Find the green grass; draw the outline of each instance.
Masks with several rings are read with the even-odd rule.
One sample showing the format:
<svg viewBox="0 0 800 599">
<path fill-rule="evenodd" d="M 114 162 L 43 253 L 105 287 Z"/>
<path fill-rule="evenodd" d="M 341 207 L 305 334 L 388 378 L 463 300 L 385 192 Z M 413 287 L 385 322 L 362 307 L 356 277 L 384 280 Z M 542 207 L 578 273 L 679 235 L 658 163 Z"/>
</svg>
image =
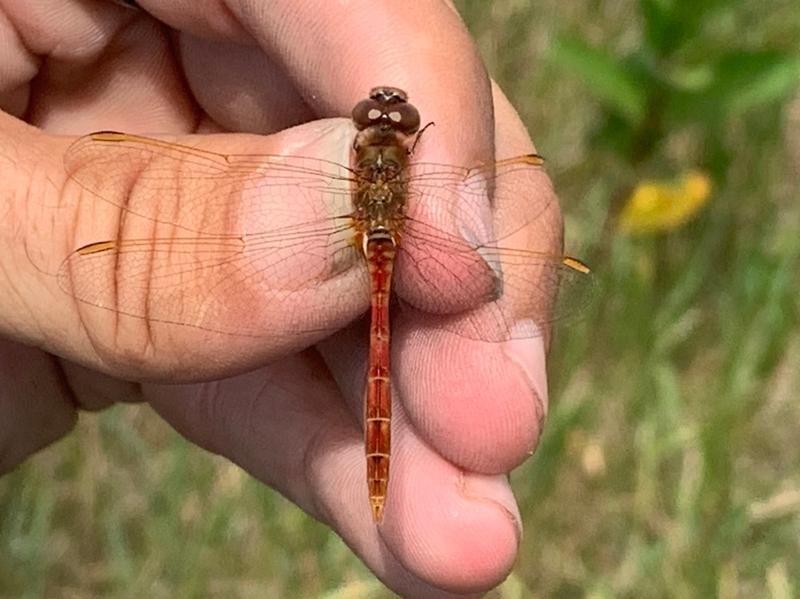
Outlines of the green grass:
<svg viewBox="0 0 800 599">
<path fill-rule="evenodd" d="M 459 2 L 491 70 L 521 112 L 549 166 L 566 212 L 568 251 L 587 259 L 598 274 L 598 295 L 584 318 L 560 330 L 550 364 L 552 399 L 547 431 L 535 456 L 512 476 L 527 530 L 512 577 L 495 593 L 501 597 L 792 597 L 800 593 L 800 406 L 795 398 L 800 386 L 800 207 L 797 178 L 800 161 L 800 96 L 771 102 L 720 120 L 712 131 L 694 122 L 670 128 L 658 105 L 648 104 L 641 118 L 662 124 L 637 137 L 638 155 L 615 142 L 613 126 L 604 128 L 604 98 L 595 96 L 549 52 L 554 38 L 563 32 L 621 56 L 642 45 L 643 27 L 635 2 L 493 2 Z M 0 596 L 49 597 L 376 597 L 389 596 L 337 537 L 229 464 L 183 442 L 145 407 L 118 407 L 99 415 L 83 415 L 77 431 L 0 481 Z M 635 238 L 616 232 L 614 218 L 635 182 L 650 176 L 676 174 L 699 165 L 712 174 L 716 186 L 711 201 L 692 223 L 663 235 Z M 690 65 L 729 46 L 789 48 L 800 38 L 800 10 L 790 0 L 777 0 L 765 12 L 761 2 L 735 2 L 707 22 L 677 61 Z"/>
</svg>

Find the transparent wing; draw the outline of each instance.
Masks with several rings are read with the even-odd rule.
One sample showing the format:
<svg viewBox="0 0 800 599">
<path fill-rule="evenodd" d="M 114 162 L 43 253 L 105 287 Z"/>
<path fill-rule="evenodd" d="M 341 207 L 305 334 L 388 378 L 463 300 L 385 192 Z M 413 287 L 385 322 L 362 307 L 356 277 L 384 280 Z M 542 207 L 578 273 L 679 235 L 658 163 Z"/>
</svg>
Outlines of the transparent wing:
<svg viewBox="0 0 800 599">
<path fill-rule="evenodd" d="M 120 207 L 130 213 L 194 233 L 229 234 L 236 224 L 256 233 L 278 227 L 321 219 L 332 215 L 332 209 L 346 215 L 350 210 L 350 184 L 357 178 L 348 167 L 334 162 L 313 158 L 247 154 L 223 154 L 170 142 L 117 132 L 98 132 L 79 138 L 67 151 L 64 161 L 68 176 L 95 197 Z"/>
<path fill-rule="evenodd" d="M 409 208 L 398 259 L 398 289 L 407 311 L 413 311 L 414 322 L 443 329 L 473 339 L 500 341 L 511 338 L 536 336 L 549 330 L 549 323 L 578 316 L 595 292 L 594 278 L 585 263 L 561 254 L 562 228 L 554 194 L 541 168 L 543 159 L 532 153 L 473 168 L 423 163 L 413 165 L 408 178 L 410 191 Z"/>
<path fill-rule="evenodd" d="M 595 293 L 594 279 L 588 266 L 577 259 L 559 254 L 488 244 L 473 244 L 457 236 L 448 236 L 424 223 L 412 220 L 408 222 L 402 248 L 398 256 L 398 286 L 405 311 L 412 313 L 414 324 L 441 329 L 472 339 L 494 341 L 538 336 L 547 332 L 552 322 L 578 317 Z"/>
<path fill-rule="evenodd" d="M 116 239 L 89 244 L 73 252 L 63 263 L 58 276 L 63 290 L 85 303 L 135 317 L 240 335 L 274 335 L 283 330 L 330 331 L 352 318 L 368 306 L 368 280 L 354 243 L 350 198 L 354 186 L 363 183 L 347 166 L 315 158 L 246 154 L 222 154 L 169 142 L 120 133 L 104 132 L 82 137 L 71 146 L 64 160 L 69 176 L 93 197 L 122 208 L 125 212 L 171 227 L 174 234 L 159 238 L 127 238 L 124 229 Z M 413 164 L 404 175 L 409 185 L 408 218 L 399 238 L 397 289 L 421 321 L 472 338 L 493 340 L 538 334 L 549 322 L 578 312 L 593 289 L 588 269 L 578 261 L 560 256 L 560 223 L 551 222 L 553 195 L 542 188 L 541 158 L 530 154 L 476 168 L 424 163 Z"/>
<path fill-rule="evenodd" d="M 350 188 L 354 176 L 345 166 L 319 159 L 261 155 L 221 154 L 160 140 L 113 132 L 101 132 L 78 139 L 64 156 L 68 175 L 95 199 L 113 204 L 129 214 L 173 228 L 172 235 L 153 238 L 128 238 L 123 228 L 115 239 L 88 244 L 69 255 L 59 268 L 58 281 L 65 291 L 83 303 L 152 321 L 187 325 L 220 332 L 249 336 L 276 335 L 281 331 L 327 331 L 342 325 L 342 313 L 354 317 L 368 302 L 366 279 L 352 244 Z M 325 294 L 338 297 L 338 305 L 318 306 Z"/>
</svg>

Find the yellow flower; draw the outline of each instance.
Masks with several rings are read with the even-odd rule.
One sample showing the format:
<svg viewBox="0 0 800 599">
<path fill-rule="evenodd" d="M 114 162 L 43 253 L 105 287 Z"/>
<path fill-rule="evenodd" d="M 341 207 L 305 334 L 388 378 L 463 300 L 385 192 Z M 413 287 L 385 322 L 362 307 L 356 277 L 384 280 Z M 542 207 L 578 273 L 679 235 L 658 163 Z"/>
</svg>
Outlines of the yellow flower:
<svg viewBox="0 0 800 599">
<path fill-rule="evenodd" d="M 639 184 L 632 193 L 620 216 L 619 229 L 632 233 L 648 233 L 672 230 L 685 223 L 696 214 L 709 199 L 712 186 L 710 178 L 704 172 L 692 171 L 682 177 L 679 182 L 655 181 L 646 181 Z"/>
</svg>

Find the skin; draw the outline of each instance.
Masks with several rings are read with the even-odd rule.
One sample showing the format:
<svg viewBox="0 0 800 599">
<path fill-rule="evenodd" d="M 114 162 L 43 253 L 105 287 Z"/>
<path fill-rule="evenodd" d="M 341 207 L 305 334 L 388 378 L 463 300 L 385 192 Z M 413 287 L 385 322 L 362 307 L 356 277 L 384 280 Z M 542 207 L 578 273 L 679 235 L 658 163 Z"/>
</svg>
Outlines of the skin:
<svg viewBox="0 0 800 599">
<path fill-rule="evenodd" d="M 75 136 L 101 128 L 152 134 L 222 133 L 197 142 L 210 150 L 302 154 L 311 147 L 333 160 L 346 161 L 341 142 L 319 149 L 320 126 L 352 133 L 349 121 L 317 121 L 326 117 L 345 117 L 373 85 L 388 84 L 407 90 L 425 121 L 436 121 L 414 159 L 467 166 L 533 150 L 513 109 L 488 79 L 473 44 L 454 9 L 443 1 L 423 0 L 407 11 L 404 3 L 358 0 L 348 3 L 278 0 L 268 3 L 241 0 L 143 1 L 138 11 L 107 2 L 0 2 L 0 195 L 0 353 L 0 473 L 11 470 L 35 452 L 71 432 L 79 410 L 98 410 L 117 402 L 146 402 L 183 435 L 205 449 L 227 457 L 337 531 L 382 581 L 401 595 L 434 597 L 478 593 L 499 584 L 513 565 L 521 533 L 519 514 L 505 475 L 534 451 L 546 405 L 543 339 L 538 338 L 500 343 L 479 342 L 403 323 L 395 330 L 393 355 L 395 394 L 392 477 L 384 524 L 374 526 L 366 498 L 361 416 L 367 340 L 360 326 L 351 326 L 305 350 L 303 338 L 241 338 L 133 319 L 119 319 L 75 301 L 61 290 L 52 274 L 66 255 L 81 244 L 114 237 L 120 211 L 107 204 L 99 208 L 66 181 L 62 155 Z M 556 252 L 560 250 L 560 218 L 554 201 L 543 214 L 515 235 L 519 243 Z M 552 196 L 549 180 L 542 174 L 525 193 Z M 276 135 L 239 137 L 225 136 L 231 131 Z"/>
</svg>

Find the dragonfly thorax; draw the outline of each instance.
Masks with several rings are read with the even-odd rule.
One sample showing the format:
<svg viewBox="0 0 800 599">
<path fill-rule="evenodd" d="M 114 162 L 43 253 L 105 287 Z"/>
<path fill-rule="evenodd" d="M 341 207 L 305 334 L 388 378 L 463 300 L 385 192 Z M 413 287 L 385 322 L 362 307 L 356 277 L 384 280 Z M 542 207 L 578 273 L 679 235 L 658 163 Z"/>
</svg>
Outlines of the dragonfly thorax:
<svg viewBox="0 0 800 599">
<path fill-rule="evenodd" d="M 354 217 L 362 234 L 369 237 L 375 234 L 398 233 L 402 227 L 405 218 L 407 186 L 402 175 L 403 169 L 408 164 L 408 151 L 404 145 L 394 145 L 398 140 L 394 140 L 390 145 L 356 145 L 354 168 L 357 174 L 353 198 L 354 208 Z"/>
<path fill-rule="evenodd" d="M 360 221 L 362 231 L 368 235 L 376 231 L 390 231 L 399 230 L 402 226 L 405 215 L 406 202 L 404 185 L 399 180 L 390 180 L 386 181 L 378 180 L 367 185 L 356 193 L 355 200 L 355 214 L 356 220 Z"/>
</svg>

